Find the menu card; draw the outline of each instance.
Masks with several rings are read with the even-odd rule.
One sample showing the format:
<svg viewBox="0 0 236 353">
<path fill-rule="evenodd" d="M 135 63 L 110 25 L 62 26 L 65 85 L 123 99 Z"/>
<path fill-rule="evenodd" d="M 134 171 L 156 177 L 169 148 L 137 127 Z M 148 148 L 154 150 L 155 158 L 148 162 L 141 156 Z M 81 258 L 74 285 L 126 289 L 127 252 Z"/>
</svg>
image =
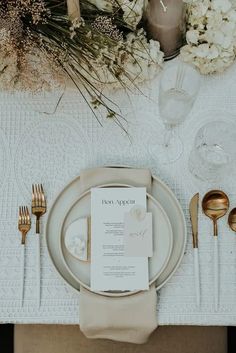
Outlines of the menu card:
<svg viewBox="0 0 236 353">
<path fill-rule="evenodd" d="M 146 208 L 146 188 L 93 188 L 91 191 L 91 289 L 95 291 L 120 290 L 144 290 L 148 289 L 149 280 L 148 271 L 148 257 L 126 257 L 124 254 L 124 215 L 131 210 L 134 206 L 138 206 Z"/>
</svg>

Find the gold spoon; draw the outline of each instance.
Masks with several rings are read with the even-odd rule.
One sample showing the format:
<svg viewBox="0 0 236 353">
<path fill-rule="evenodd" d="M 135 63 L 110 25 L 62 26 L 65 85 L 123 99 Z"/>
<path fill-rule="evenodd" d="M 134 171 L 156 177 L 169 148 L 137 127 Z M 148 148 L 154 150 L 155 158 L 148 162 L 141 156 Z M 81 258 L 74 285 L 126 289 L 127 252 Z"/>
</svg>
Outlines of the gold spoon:
<svg viewBox="0 0 236 353">
<path fill-rule="evenodd" d="M 219 294 L 219 285 L 218 262 L 218 233 L 217 220 L 222 217 L 226 214 L 229 208 L 229 200 L 227 195 L 223 192 L 219 190 L 210 190 L 204 197 L 202 201 L 202 208 L 205 215 L 212 219 L 214 228 L 214 281 L 215 303 L 215 310 L 219 309 L 218 308 Z"/>
<path fill-rule="evenodd" d="M 236 232 L 236 208 L 233 208 L 230 213 L 228 219 L 228 223 L 230 228 L 235 232 Z"/>
</svg>

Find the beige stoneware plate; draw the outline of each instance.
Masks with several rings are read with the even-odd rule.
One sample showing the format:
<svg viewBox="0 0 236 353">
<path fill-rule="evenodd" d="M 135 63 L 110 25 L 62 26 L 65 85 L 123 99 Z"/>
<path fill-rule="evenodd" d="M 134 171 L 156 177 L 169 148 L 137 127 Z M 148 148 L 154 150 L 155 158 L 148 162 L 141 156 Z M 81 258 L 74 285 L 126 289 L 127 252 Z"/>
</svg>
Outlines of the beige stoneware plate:
<svg viewBox="0 0 236 353">
<path fill-rule="evenodd" d="M 76 290 L 81 289 L 79 284 L 70 273 L 66 267 L 61 256 L 60 245 L 60 241 L 58 241 L 61 235 L 60 231 L 67 211 L 79 198 L 84 191 L 81 184 L 79 175 L 67 185 L 61 192 L 54 201 L 48 214 L 46 229 L 46 242 L 49 255 L 57 271 L 70 286 Z M 183 257 L 185 249 L 187 236 L 186 223 L 182 209 L 174 194 L 159 178 L 152 176 L 152 195 L 161 205 L 165 211 L 171 223 L 173 234 L 173 247 L 171 255 L 167 265 L 156 281 L 156 287 L 158 291 L 171 277 L 179 266 Z M 121 167 L 127 168 L 127 166 L 118 166 Z"/>
<path fill-rule="evenodd" d="M 155 282 L 165 268 L 170 258 L 173 247 L 173 235 L 171 225 L 167 215 L 159 203 L 152 196 L 147 193 L 147 210 L 153 214 L 153 247 L 154 251 L 153 255 L 149 260 L 149 285 Z M 69 253 L 65 245 L 65 239 L 66 229 L 75 221 L 79 218 L 90 216 L 91 208 L 91 191 L 89 190 L 82 194 L 79 198 L 69 209 L 64 216 L 64 220 L 61 231 L 61 237 L 59 238 L 61 255 L 64 264 L 68 271 L 75 280 L 86 288 L 90 290 L 90 263 L 86 262 L 81 262 Z M 121 292 L 117 291 L 113 292 L 101 292 L 101 294 L 108 296 L 121 296 L 130 295 L 134 293 L 130 291 Z M 115 187 L 132 187 L 131 185 L 123 184 L 119 184 L 111 184 L 99 185 L 98 187 L 104 188 Z"/>
</svg>

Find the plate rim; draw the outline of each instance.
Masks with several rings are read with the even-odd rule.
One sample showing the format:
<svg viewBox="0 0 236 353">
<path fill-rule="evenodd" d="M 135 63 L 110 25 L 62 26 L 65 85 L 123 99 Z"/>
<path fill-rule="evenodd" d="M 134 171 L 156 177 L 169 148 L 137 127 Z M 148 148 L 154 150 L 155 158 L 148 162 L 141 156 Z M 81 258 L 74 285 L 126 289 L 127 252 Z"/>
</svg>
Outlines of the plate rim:
<svg viewBox="0 0 236 353">
<path fill-rule="evenodd" d="M 65 223 L 65 221 L 73 207 L 83 198 L 87 195 L 91 193 L 91 188 L 80 194 L 76 201 L 66 210 L 63 222 L 60 227 L 60 235 L 58 239 L 60 253 L 63 263 L 67 270 L 74 279 L 80 285 L 81 285 L 88 290 L 92 292 L 103 296 L 114 297 L 120 297 L 129 296 L 140 292 L 141 290 L 130 291 L 118 292 L 95 291 L 91 290 L 90 286 L 87 285 L 80 280 L 76 276 L 72 271 L 67 263 L 62 249 L 63 237 L 63 230 Z M 153 279 L 149 281 L 149 287 L 154 283 L 164 270 L 168 263 L 170 259 L 173 249 L 173 231 L 171 223 L 168 216 L 166 212 L 158 200 L 146 191 L 146 196 L 160 209 L 164 216 L 168 225 L 169 231 L 169 236 L 170 242 L 169 247 L 168 254 L 159 272 L 155 275 Z M 117 187 L 126 187 L 131 188 L 135 186 L 129 184 L 115 183 L 96 185 L 96 188 Z"/>
</svg>

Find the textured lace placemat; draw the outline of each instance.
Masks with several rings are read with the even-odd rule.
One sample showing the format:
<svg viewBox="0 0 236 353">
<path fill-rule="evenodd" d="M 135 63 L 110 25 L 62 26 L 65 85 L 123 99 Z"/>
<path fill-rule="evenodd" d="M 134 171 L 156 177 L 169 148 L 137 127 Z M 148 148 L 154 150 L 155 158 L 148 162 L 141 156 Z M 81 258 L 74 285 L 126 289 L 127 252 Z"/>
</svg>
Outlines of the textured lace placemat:
<svg viewBox="0 0 236 353">
<path fill-rule="evenodd" d="M 236 235 L 229 231 L 224 218 L 219 223 L 220 261 L 220 304 L 218 312 L 214 312 L 213 297 L 213 266 L 212 225 L 210 221 L 200 214 L 199 239 L 202 305 L 200 311 L 196 306 L 195 302 L 191 232 L 188 213 L 188 203 L 193 193 L 200 191 L 201 196 L 212 186 L 195 180 L 188 171 L 188 159 L 196 132 L 206 121 L 213 120 L 215 114 L 220 112 L 222 120 L 226 119 L 225 112 L 236 114 L 236 65 L 224 74 L 212 77 L 202 78 L 202 89 L 191 113 L 179 132 L 184 142 L 184 152 L 180 160 L 170 165 L 159 165 L 157 153 L 152 153 L 152 147 L 163 132 L 163 127 L 159 116 L 157 102 L 159 78 L 143 87 L 143 94 L 132 94 L 126 95 L 120 92 L 113 93 L 112 98 L 122 105 L 125 118 L 130 122 L 128 127 L 130 139 L 110 120 L 103 122 L 103 128 L 99 125 L 86 105 L 76 91 L 66 92 L 56 113 L 52 114 L 58 98 L 57 94 L 37 95 L 19 94 L 9 95 L 4 93 L 0 93 L 0 321 L 18 323 L 48 323 L 75 324 L 79 323 L 79 294 L 69 287 L 59 276 L 50 260 L 45 244 L 44 234 L 42 238 L 42 306 L 37 309 L 35 258 L 36 245 L 33 227 L 27 238 L 25 282 L 25 301 L 22 309 L 20 303 L 20 235 L 17 229 L 17 219 L 18 205 L 31 203 L 31 184 L 39 182 L 44 184 L 50 208 L 53 200 L 63 187 L 84 168 L 112 164 L 125 164 L 149 168 L 171 187 L 181 204 L 185 213 L 188 227 L 188 241 L 184 258 L 177 272 L 158 294 L 158 321 L 160 325 L 175 324 L 214 325 L 236 325 Z M 226 177 L 220 185 L 213 185 L 224 189 L 229 194 L 232 206 L 236 204 L 236 171 L 232 169 L 232 174 Z"/>
</svg>

